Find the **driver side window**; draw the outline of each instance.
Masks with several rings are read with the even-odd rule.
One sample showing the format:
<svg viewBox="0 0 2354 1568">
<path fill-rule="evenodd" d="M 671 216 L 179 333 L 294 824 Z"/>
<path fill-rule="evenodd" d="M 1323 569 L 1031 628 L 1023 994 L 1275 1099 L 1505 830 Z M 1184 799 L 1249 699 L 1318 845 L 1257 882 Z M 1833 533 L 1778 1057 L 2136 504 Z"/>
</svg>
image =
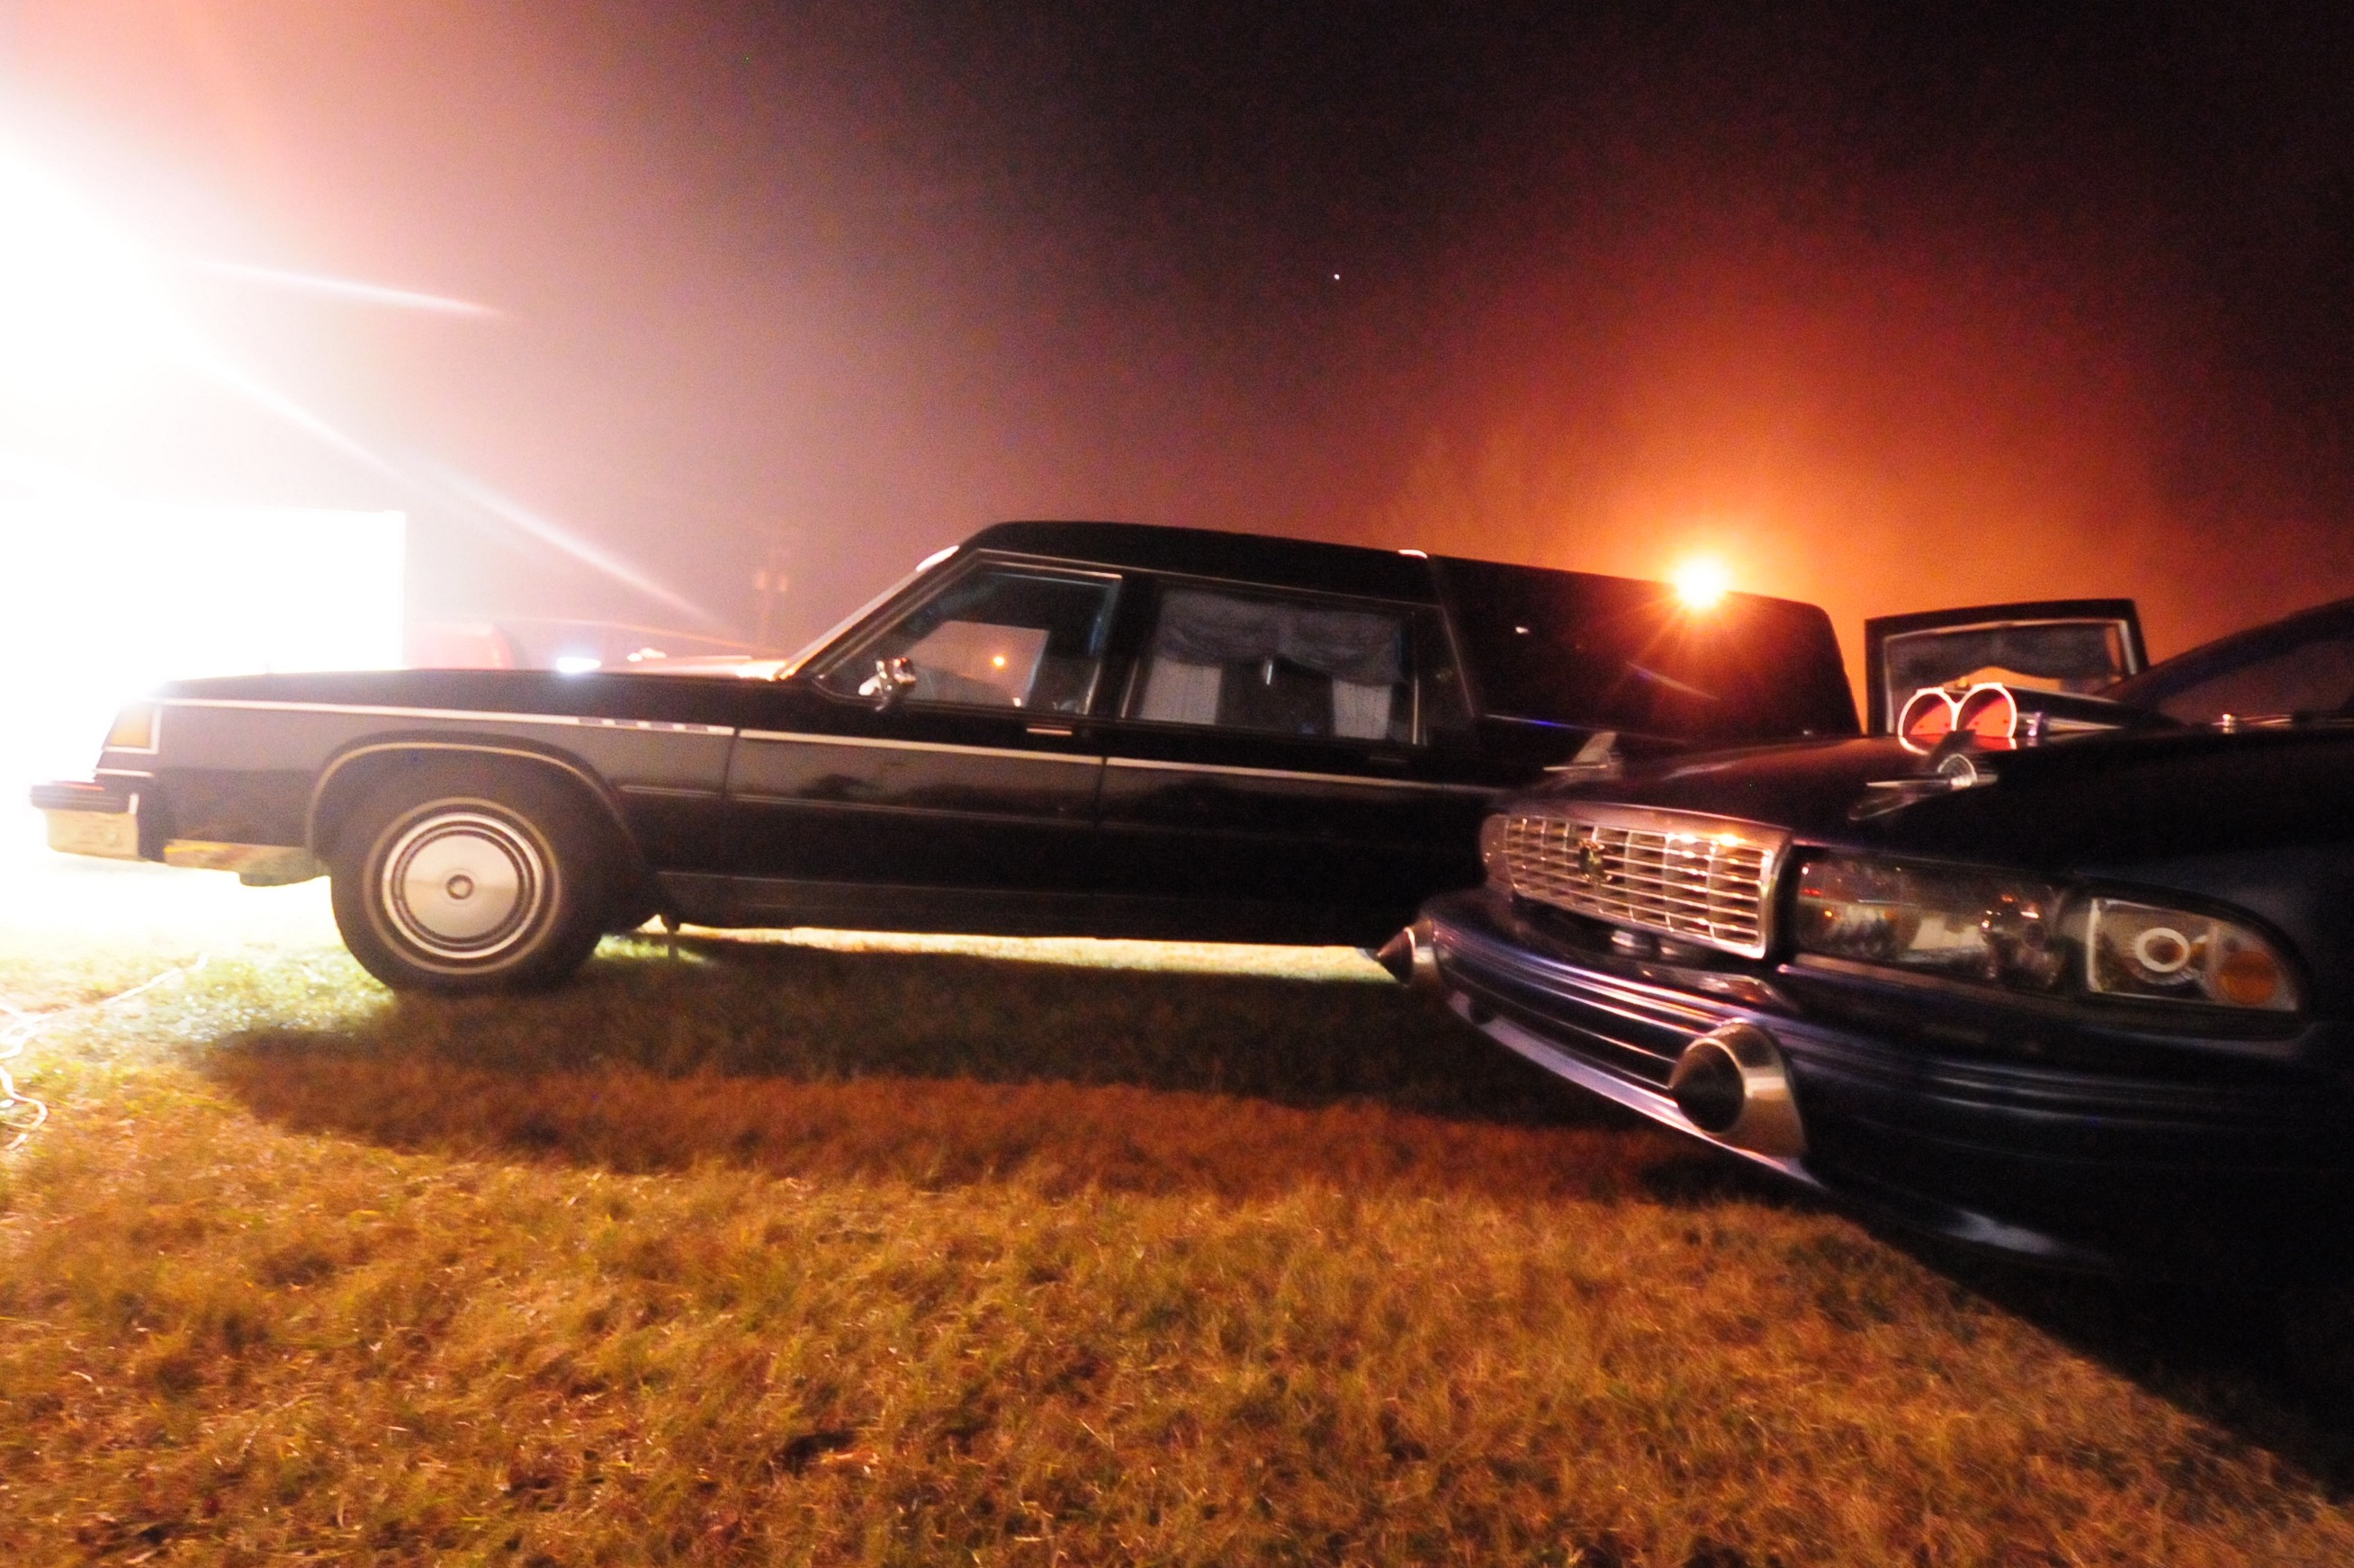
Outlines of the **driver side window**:
<svg viewBox="0 0 2354 1568">
<path fill-rule="evenodd" d="M 1118 578 L 993 563 L 961 574 L 882 629 L 858 641 L 817 677 L 820 685 L 840 696 L 876 697 L 879 667 L 906 660 L 905 700 L 910 703 L 1071 714 L 1086 712 L 1099 673 Z"/>
</svg>

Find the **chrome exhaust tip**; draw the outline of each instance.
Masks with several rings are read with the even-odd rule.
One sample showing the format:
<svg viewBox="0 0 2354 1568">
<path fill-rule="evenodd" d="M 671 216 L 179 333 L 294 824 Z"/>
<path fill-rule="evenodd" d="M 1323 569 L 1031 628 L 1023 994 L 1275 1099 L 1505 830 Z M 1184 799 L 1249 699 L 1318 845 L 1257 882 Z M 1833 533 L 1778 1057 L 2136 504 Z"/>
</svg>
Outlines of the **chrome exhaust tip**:
<svg viewBox="0 0 2354 1568">
<path fill-rule="evenodd" d="M 1681 1054 L 1670 1080 L 1669 1094 L 1686 1118 L 1703 1132 L 1742 1150 L 1776 1158 L 1796 1158 L 1805 1153 L 1806 1142 L 1782 1054 L 1767 1032 L 1750 1022 L 1726 1023 L 1691 1042 Z"/>
<path fill-rule="evenodd" d="M 1427 922 L 1418 920 L 1392 936 L 1373 955 L 1377 962 L 1399 982 L 1417 990 L 1436 991 L 1442 986 Z"/>
</svg>

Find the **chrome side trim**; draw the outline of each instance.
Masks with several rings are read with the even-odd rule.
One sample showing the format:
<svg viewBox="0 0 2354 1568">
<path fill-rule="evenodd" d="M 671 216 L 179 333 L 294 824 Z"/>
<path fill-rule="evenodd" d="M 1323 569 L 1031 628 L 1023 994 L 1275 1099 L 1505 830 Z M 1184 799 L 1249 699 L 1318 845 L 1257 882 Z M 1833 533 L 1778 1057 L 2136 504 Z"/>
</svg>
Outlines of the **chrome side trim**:
<svg viewBox="0 0 2354 1568">
<path fill-rule="evenodd" d="M 720 736 L 736 735 L 735 727 L 686 722 L 614 718 L 592 715 L 539 714 L 477 709 L 449 709 L 247 699 L 163 698 L 161 705 L 199 708 L 313 712 L 355 715 L 435 720 L 514 723 Z"/>
<path fill-rule="evenodd" d="M 1119 768 L 1185 772 L 1323 783 L 1341 783 L 1381 788 L 1473 794 L 1487 798 L 1501 792 L 1500 787 L 1377 777 L 1368 775 L 1267 768 L 1244 766 L 1129 758 L 1115 756 L 1108 759 L 1108 766 Z"/>
<path fill-rule="evenodd" d="M 1668 1096 L 1592 1065 L 1501 1015 L 1491 1013 L 1483 1021 L 1467 995 L 1450 991 L 1447 1000 L 1448 1008 L 1490 1038 L 1540 1067 L 1677 1131 L 1684 1133 L 1815 1189 L 1823 1185 L 1797 1159 L 1773 1156 L 1738 1147 L 1694 1125 Z"/>
<path fill-rule="evenodd" d="M 723 798 L 723 791 L 717 789 L 706 789 L 625 783 L 615 786 L 619 793 L 631 796 L 663 798 L 717 800 Z"/>
<path fill-rule="evenodd" d="M 1097 766 L 1103 761 L 1099 752 L 1061 752 L 957 744 L 910 741 L 888 738 L 794 732 L 776 732 L 747 729 L 737 732 L 739 740 L 810 744 L 839 747 L 990 757 Z"/>
</svg>

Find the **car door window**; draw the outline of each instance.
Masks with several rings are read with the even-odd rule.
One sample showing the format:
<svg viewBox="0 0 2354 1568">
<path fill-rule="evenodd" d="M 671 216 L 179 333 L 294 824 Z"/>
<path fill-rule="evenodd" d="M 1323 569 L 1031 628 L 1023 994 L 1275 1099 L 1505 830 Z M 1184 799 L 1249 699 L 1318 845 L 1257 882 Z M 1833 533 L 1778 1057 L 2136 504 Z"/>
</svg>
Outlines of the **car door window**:
<svg viewBox="0 0 2354 1568">
<path fill-rule="evenodd" d="M 1379 604 L 1187 586 L 1164 588 L 1129 694 L 1127 716 L 1142 720 L 1315 737 L 1405 742 L 1415 736 L 1415 701 L 1407 660 L 1409 611 Z"/>
<path fill-rule="evenodd" d="M 904 695 L 907 703 L 1076 714 L 1087 711 L 1099 673 L 1118 579 L 1112 576 L 1067 572 L 1008 564 L 991 564 L 966 571 L 834 660 L 818 677 L 819 684 L 841 696 L 873 695 L 877 664 L 905 658 L 915 681 Z"/>
</svg>

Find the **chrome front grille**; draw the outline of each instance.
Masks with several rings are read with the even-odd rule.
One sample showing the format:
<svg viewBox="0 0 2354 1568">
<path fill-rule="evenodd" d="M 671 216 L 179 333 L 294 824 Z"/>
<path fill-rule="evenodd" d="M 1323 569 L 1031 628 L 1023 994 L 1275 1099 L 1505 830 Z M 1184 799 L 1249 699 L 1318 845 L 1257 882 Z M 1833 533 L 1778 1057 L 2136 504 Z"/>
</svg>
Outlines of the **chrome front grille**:
<svg viewBox="0 0 2354 1568">
<path fill-rule="evenodd" d="M 1555 814 L 1512 813 L 1505 817 L 1500 846 L 1502 870 L 1513 895 L 1616 925 L 1682 938 L 1747 957 L 1763 957 L 1769 944 L 1773 878 L 1789 837 L 1779 830 L 1728 819 L 1579 802 Z"/>
</svg>

